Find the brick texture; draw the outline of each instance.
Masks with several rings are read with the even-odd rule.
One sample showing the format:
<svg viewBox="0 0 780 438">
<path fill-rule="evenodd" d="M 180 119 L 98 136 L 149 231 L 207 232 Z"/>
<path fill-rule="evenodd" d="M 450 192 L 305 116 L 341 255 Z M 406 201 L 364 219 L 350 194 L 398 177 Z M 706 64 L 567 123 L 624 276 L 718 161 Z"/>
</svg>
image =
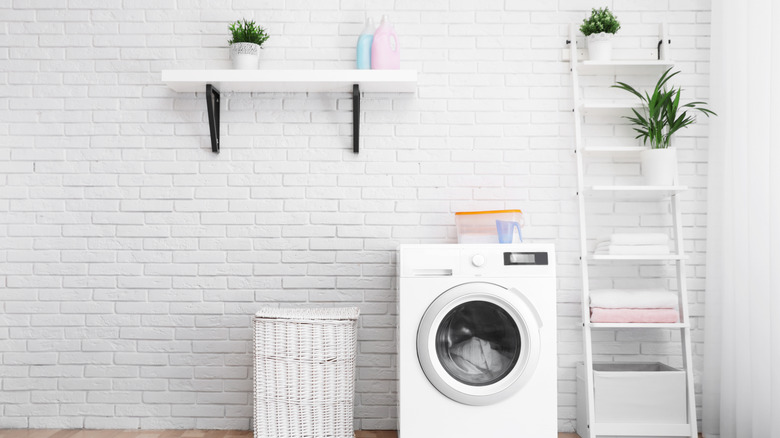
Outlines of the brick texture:
<svg viewBox="0 0 780 438">
<path fill-rule="evenodd" d="M 355 305 L 361 308 L 355 426 L 369 430 L 397 427 L 395 247 L 400 243 L 456 242 L 453 211 L 520 208 L 527 212 L 526 240 L 554 242 L 559 253 L 559 429 L 572 432 L 575 413 L 575 362 L 581 359 L 577 226 L 571 85 L 565 45 L 569 23 L 579 23 L 593 4 L 577 0 L 541 1 L 211 0 L 0 0 L 0 295 L 0 428 L 249 428 L 251 415 L 251 315 L 260 305 Z M 211 154 L 203 93 L 175 93 L 160 83 L 161 69 L 228 68 L 227 23 L 244 16 L 264 24 L 272 36 L 262 54 L 261 69 L 353 68 L 355 43 L 366 15 L 378 18 L 388 12 L 400 36 L 403 67 L 420 72 L 416 95 L 365 94 L 360 155 L 351 153 L 351 102 L 349 94 L 222 94 L 222 154 Z M 621 57 L 649 57 L 661 22 L 667 22 L 687 97 L 708 97 L 709 1 L 607 0 L 624 24 L 616 44 Z M 691 260 L 690 295 L 696 370 L 701 368 L 706 207 L 706 122 L 679 135 L 681 182 L 691 187 L 682 206 Z M 601 332 L 595 333 L 597 359 L 680 361 L 674 333 Z M 589 209 L 593 235 L 642 226 L 661 227 L 670 223 L 666 204 L 616 205 L 601 203 Z M 593 270 L 593 285 L 670 282 L 670 267 L 653 264 L 639 267 L 602 265 Z M 620 157 L 588 165 L 593 179 L 636 178 L 637 162 Z M 632 137 L 629 128 L 592 120 L 588 138 Z M 612 96 L 603 79 L 584 83 L 595 88 Z"/>
</svg>

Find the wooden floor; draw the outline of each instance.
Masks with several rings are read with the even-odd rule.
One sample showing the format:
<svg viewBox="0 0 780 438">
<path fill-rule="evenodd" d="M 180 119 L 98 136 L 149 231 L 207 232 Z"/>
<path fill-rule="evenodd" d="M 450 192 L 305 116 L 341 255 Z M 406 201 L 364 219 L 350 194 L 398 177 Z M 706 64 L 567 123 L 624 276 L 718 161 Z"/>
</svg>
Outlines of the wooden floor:
<svg viewBox="0 0 780 438">
<path fill-rule="evenodd" d="M 252 437 L 252 431 L 232 430 L 74 430 L 52 429 L 0 429 L 0 438 L 247 438 Z M 355 438 L 397 438 L 397 431 L 381 430 L 362 430 L 355 433 Z M 570 433 L 559 433 L 557 438 L 579 438 L 578 434 Z"/>
</svg>

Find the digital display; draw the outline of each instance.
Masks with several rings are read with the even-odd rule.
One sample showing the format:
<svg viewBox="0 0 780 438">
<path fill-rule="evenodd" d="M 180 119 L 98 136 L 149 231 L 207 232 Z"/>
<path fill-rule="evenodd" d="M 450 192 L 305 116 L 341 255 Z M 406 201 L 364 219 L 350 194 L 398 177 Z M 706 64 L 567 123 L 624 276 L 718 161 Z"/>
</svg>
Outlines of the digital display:
<svg viewBox="0 0 780 438">
<path fill-rule="evenodd" d="M 527 264 L 535 262 L 535 255 L 531 253 L 510 253 L 509 262 L 512 264 Z"/>
<path fill-rule="evenodd" d="M 504 265 L 548 265 L 548 254 L 545 252 L 504 252 Z"/>
</svg>

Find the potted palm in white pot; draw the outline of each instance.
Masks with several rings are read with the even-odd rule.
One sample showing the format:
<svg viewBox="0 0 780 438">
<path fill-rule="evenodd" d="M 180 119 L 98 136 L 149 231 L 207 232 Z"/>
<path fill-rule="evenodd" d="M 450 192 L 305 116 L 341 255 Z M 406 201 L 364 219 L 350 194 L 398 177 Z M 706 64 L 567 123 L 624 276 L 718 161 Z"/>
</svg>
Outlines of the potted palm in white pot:
<svg viewBox="0 0 780 438">
<path fill-rule="evenodd" d="M 677 181 L 677 160 L 676 149 L 672 147 L 671 141 L 674 134 L 681 129 L 693 124 L 696 120 L 695 116 L 687 111 L 698 111 L 708 117 L 717 114 L 705 107 L 706 102 L 699 101 L 680 104 L 682 89 L 671 87 L 670 89 L 665 86 L 679 71 L 671 73 L 671 68 L 664 72 L 658 81 L 651 96 L 646 91 L 644 95 L 628 84 L 619 82 L 612 87 L 625 90 L 638 97 L 642 104 L 642 114 L 634 108 L 634 116 L 623 116 L 635 125 L 634 129 L 638 134 L 635 138 L 641 138 L 645 145 L 649 144 L 650 148 L 640 152 L 642 175 L 646 185 L 663 186 L 675 185 Z"/>
<path fill-rule="evenodd" d="M 586 36 L 589 55 L 589 60 L 602 61 L 607 61 L 611 60 L 612 50 L 612 39 L 614 35 L 620 28 L 620 24 L 618 20 L 606 6 L 605 8 L 593 9 L 590 17 L 583 20 L 583 24 L 580 27 L 580 31 Z"/>
<path fill-rule="evenodd" d="M 265 29 L 255 24 L 255 22 L 244 19 L 232 23 L 229 27 L 232 37 L 229 41 L 232 64 L 234 69 L 249 70 L 254 70 L 258 68 L 259 56 L 262 46 L 269 37 Z"/>
</svg>

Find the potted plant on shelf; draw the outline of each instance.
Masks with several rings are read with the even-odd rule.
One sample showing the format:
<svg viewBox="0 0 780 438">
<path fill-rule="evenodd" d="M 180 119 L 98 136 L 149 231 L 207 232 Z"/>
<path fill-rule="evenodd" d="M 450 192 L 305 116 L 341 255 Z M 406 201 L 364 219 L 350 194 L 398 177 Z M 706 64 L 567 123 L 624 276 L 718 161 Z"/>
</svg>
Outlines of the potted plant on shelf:
<svg viewBox="0 0 780 438">
<path fill-rule="evenodd" d="M 691 102 L 680 105 L 682 87 L 668 89 L 666 85 L 671 78 L 680 73 L 679 71 L 671 73 L 671 67 L 662 74 L 651 96 L 646 91 L 644 95 L 628 84 L 620 82 L 612 87 L 625 90 L 638 97 L 642 104 L 643 115 L 634 108 L 634 116 L 623 116 L 635 125 L 634 130 L 639 133 L 635 138 L 641 138 L 645 145 L 650 144 L 650 148 L 640 152 L 642 175 L 647 185 L 666 186 L 675 185 L 677 177 L 677 161 L 676 150 L 671 147 L 671 137 L 679 130 L 693 124 L 696 120 L 695 116 L 686 110 L 698 111 L 708 117 L 717 114 L 705 107 L 708 103 L 701 101 Z"/>
<path fill-rule="evenodd" d="M 258 68 L 260 50 L 269 36 L 265 30 L 254 22 L 243 19 L 233 23 L 228 27 L 233 36 L 229 41 L 232 64 L 234 69 L 249 70 L 254 70 Z"/>
<path fill-rule="evenodd" d="M 620 24 L 618 20 L 606 6 L 605 8 L 593 9 L 590 17 L 583 20 L 580 30 L 586 37 L 590 60 L 603 61 L 607 61 L 611 60 L 612 48 L 612 38 L 616 32 L 620 29 Z"/>
</svg>

